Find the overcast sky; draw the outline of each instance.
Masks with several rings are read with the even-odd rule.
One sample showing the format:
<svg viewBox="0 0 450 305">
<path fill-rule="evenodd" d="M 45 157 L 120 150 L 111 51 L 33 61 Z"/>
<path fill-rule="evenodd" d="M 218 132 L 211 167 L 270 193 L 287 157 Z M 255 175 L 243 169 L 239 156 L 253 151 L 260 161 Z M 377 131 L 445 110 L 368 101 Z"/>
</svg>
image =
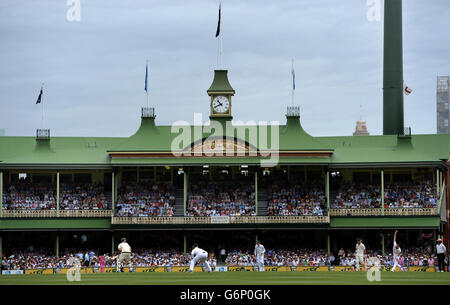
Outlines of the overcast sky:
<svg viewBox="0 0 450 305">
<path fill-rule="evenodd" d="M 166 1 L 81 0 L 80 22 L 69 22 L 66 15 L 70 8 L 65 0 L 0 0 L 0 129 L 5 129 L 7 135 L 33 135 L 41 125 L 41 106 L 35 104 L 42 82 L 44 82 L 45 127 L 55 136 L 131 136 L 140 125 L 140 108 L 147 103 L 144 89 L 145 63 L 149 58 L 150 105 L 156 108 L 157 124 L 169 125 L 178 120 L 193 122 L 193 112 L 201 112 L 206 122 L 209 115 L 209 98 L 206 92 L 210 85 L 217 62 L 217 40 L 215 36 L 218 14 L 218 0 Z M 306 131 L 315 136 L 351 135 L 361 114 L 367 122 L 369 133 L 382 134 L 382 22 L 368 21 L 366 0 L 308 0 L 258 1 L 222 0 L 222 32 L 223 45 L 222 68 L 229 70 L 229 81 L 236 91 L 232 111 L 235 120 L 277 120 L 284 125 L 286 108 L 291 102 L 291 58 L 295 59 L 296 82 L 295 103 L 301 106 L 301 120 Z M 404 32 L 404 79 L 414 93 L 405 97 L 405 126 L 411 126 L 414 134 L 436 133 L 436 76 L 450 74 L 450 0 L 403 0 Z"/>
</svg>

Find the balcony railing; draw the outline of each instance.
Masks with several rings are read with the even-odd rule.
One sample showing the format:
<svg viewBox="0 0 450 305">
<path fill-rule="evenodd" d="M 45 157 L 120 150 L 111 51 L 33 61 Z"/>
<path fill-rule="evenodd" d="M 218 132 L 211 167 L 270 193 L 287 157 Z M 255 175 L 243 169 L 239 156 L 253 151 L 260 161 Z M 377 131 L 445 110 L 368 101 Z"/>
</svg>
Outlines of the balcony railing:
<svg viewBox="0 0 450 305">
<path fill-rule="evenodd" d="M 438 216 L 438 208 L 384 208 L 384 216 Z M 331 209 L 330 212 L 331 216 L 382 216 L 382 208 L 355 208 L 353 209 Z"/>
<path fill-rule="evenodd" d="M 287 109 L 286 116 L 289 117 L 299 117 L 300 115 L 300 107 L 298 106 L 288 106 Z"/>
<path fill-rule="evenodd" d="M 218 221 L 218 218 L 212 217 L 112 217 L 112 224 L 116 225 L 121 224 L 219 224 L 217 223 L 226 224 L 288 224 L 311 223 L 329 223 L 330 219 L 329 216 L 237 216 L 235 217 L 229 217 L 222 219 L 225 221 Z"/>
<path fill-rule="evenodd" d="M 39 140 L 46 140 L 50 139 L 50 129 L 37 129 L 36 134 L 36 139 Z"/>
<path fill-rule="evenodd" d="M 152 107 L 142 107 L 141 110 L 141 117 L 144 118 L 155 118 L 155 109 Z"/>
<path fill-rule="evenodd" d="M 101 218 L 112 217 L 112 224 L 272 224 L 303 223 L 330 223 L 330 216 L 245 216 L 225 217 L 127 217 L 114 217 L 112 210 L 60 210 L 58 215 L 58 211 L 54 210 L 2 210 L 2 218 Z M 439 212 L 438 208 L 387 208 L 383 211 L 385 216 L 438 216 Z M 382 216 L 382 208 L 354 209 L 330 209 L 330 215 L 334 216 Z"/>
<path fill-rule="evenodd" d="M 54 210 L 2 210 L 2 218 L 58 218 L 58 211 Z M 111 210 L 59 210 L 59 217 L 66 218 L 90 218 L 111 217 L 113 214 Z"/>
</svg>

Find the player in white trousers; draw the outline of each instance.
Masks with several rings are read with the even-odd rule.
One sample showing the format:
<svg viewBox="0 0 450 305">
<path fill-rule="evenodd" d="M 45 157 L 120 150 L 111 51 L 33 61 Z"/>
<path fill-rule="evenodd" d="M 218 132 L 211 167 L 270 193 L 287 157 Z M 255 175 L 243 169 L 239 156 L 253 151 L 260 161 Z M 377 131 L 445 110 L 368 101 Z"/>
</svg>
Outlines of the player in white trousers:
<svg viewBox="0 0 450 305">
<path fill-rule="evenodd" d="M 399 245 L 397 244 L 396 239 L 397 234 L 398 230 L 396 230 L 394 234 L 393 251 L 393 258 L 394 264 L 391 271 L 394 272 L 397 266 L 399 267 L 402 272 L 403 270 L 402 266 L 398 263 L 399 258 L 401 253 L 401 249 Z"/>
<path fill-rule="evenodd" d="M 123 270 L 124 264 L 125 266 L 124 262 L 126 262 L 128 267 L 130 272 L 131 268 L 131 248 L 129 244 L 127 243 L 126 238 L 121 238 L 121 242 L 118 246 L 118 250 L 122 253 L 118 256 L 117 265 L 117 272 L 122 272 Z"/>
<path fill-rule="evenodd" d="M 264 270 L 264 256 L 265 250 L 264 246 L 260 244 L 260 241 L 257 241 L 254 252 L 254 254 L 256 257 L 256 263 L 258 267 L 260 272 L 263 272 Z"/>
<path fill-rule="evenodd" d="M 212 272 L 209 262 L 207 261 L 208 257 L 208 253 L 202 249 L 198 248 L 198 245 L 194 243 L 193 248 L 191 255 L 192 259 L 191 260 L 189 272 L 193 272 L 194 271 L 194 267 L 197 262 L 204 262 L 208 270 L 208 272 Z"/>
<path fill-rule="evenodd" d="M 365 245 L 363 244 L 361 239 L 358 239 L 355 249 L 355 266 L 357 267 L 357 271 L 360 271 L 360 265 L 363 264 L 365 265 L 365 260 L 364 258 L 366 251 Z"/>
</svg>

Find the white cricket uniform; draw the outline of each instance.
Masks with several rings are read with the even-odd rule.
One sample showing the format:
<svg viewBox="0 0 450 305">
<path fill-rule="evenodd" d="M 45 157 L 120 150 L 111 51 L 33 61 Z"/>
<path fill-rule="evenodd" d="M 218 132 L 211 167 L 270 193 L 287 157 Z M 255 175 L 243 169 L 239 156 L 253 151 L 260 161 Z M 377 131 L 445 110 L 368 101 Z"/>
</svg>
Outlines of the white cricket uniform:
<svg viewBox="0 0 450 305">
<path fill-rule="evenodd" d="M 259 268 L 260 273 L 261 272 L 264 271 L 264 256 L 265 250 L 264 246 L 260 244 L 259 247 L 257 244 L 255 247 L 254 254 L 256 257 L 256 263 Z"/>
<path fill-rule="evenodd" d="M 118 250 L 122 251 L 121 252 L 121 254 L 119 256 L 117 263 L 117 269 L 119 269 L 124 261 L 128 264 L 132 265 L 131 264 L 131 248 L 127 242 L 123 242 L 118 245 Z"/>
<path fill-rule="evenodd" d="M 192 250 L 191 255 L 192 259 L 190 265 L 190 271 L 192 271 L 193 272 L 195 264 L 198 262 L 204 262 L 207 267 L 209 273 L 210 272 L 212 271 L 209 263 L 207 260 L 208 257 L 208 253 L 202 249 L 201 249 L 197 247 Z"/>
<path fill-rule="evenodd" d="M 397 265 L 402 271 L 402 268 L 398 262 L 400 253 L 401 253 L 401 248 L 399 247 L 398 249 L 396 248 L 397 244 L 394 240 L 393 251 L 393 258 L 394 264 L 391 271 L 394 272 Z"/>
<path fill-rule="evenodd" d="M 361 263 L 362 264 L 364 264 L 364 258 L 365 246 L 362 242 L 360 245 L 356 244 L 355 251 L 355 266 L 357 266 L 357 268 L 359 271 Z"/>
<path fill-rule="evenodd" d="M 446 248 L 444 244 L 442 243 L 438 244 L 440 245 L 436 245 L 437 253 L 438 254 L 444 254 L 446 252 Z"/>
</svg>

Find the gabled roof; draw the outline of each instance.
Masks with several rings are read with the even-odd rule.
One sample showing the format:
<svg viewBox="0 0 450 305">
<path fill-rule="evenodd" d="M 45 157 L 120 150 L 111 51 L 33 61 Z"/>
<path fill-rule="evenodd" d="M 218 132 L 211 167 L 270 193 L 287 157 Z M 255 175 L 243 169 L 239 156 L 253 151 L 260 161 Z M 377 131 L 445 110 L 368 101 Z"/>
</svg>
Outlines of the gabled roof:
<svg viewBox="0 0 450 305">
<path fill-rule="evenodd" d="M 110 152 L 171 152 L 172 141 L 178 136 L 178 129 L 171 126 L 156 126 L 153 118 L 143 118 L 139 129 L 135 134 L 129 137 L 53 137 L 49 140 L 40 141 L 33 137 L 0 136 L 0 167 L 15 166 L 76 166 L 105 166 L 131 164 L 192 164 L 206 162 L 210 164 L 224 163 L 235 164 L 259 164 L 259 158 L 251 157 L 220 157 L 198 160 L 174 157 L 170 160 L 162 158 L 154 158 L 150 160 L 136 158 L 132 160 L 127 159 L 111 160 Z M 409 138 L 403 138 L 391 135 L 387 136 L 367 136 L 313 137 L 304 131 L 298 118 L 287 118 L 287 123 L 278 127 L 279 143 L 280 152 L 294 151 L 298 152 L 313 151 L 324 151 L 329 152 L 329 156 L 296 156 L 282 157 L 279 163 L 290 164 L 326 164 L 335 165 L 389 163 L 430 163 L 437 164 L 449 159 L 450 145 L 450 134 L 428 135 L 413 135 Z M 262 147 L 258 137 L 251 137 L 252 132 L 261 133 L 261 128 L 257 126 L 235 126 L 234 136 L 259 149 L 270 148 L 270 144 L 266 147 Z M 201 129 L 201 126 L 179 126 L 190 130 L 192 143 L 194 140 L 195 127 Z M 203 139 L 213 134 L 202 129 L 199 136 Z M 272 131 L 276 132 L 276 128 L 268 125 L 267 134 L 268 140 Z M 187 148 L 191 143 L 185 143 Z"/>
</svg>

